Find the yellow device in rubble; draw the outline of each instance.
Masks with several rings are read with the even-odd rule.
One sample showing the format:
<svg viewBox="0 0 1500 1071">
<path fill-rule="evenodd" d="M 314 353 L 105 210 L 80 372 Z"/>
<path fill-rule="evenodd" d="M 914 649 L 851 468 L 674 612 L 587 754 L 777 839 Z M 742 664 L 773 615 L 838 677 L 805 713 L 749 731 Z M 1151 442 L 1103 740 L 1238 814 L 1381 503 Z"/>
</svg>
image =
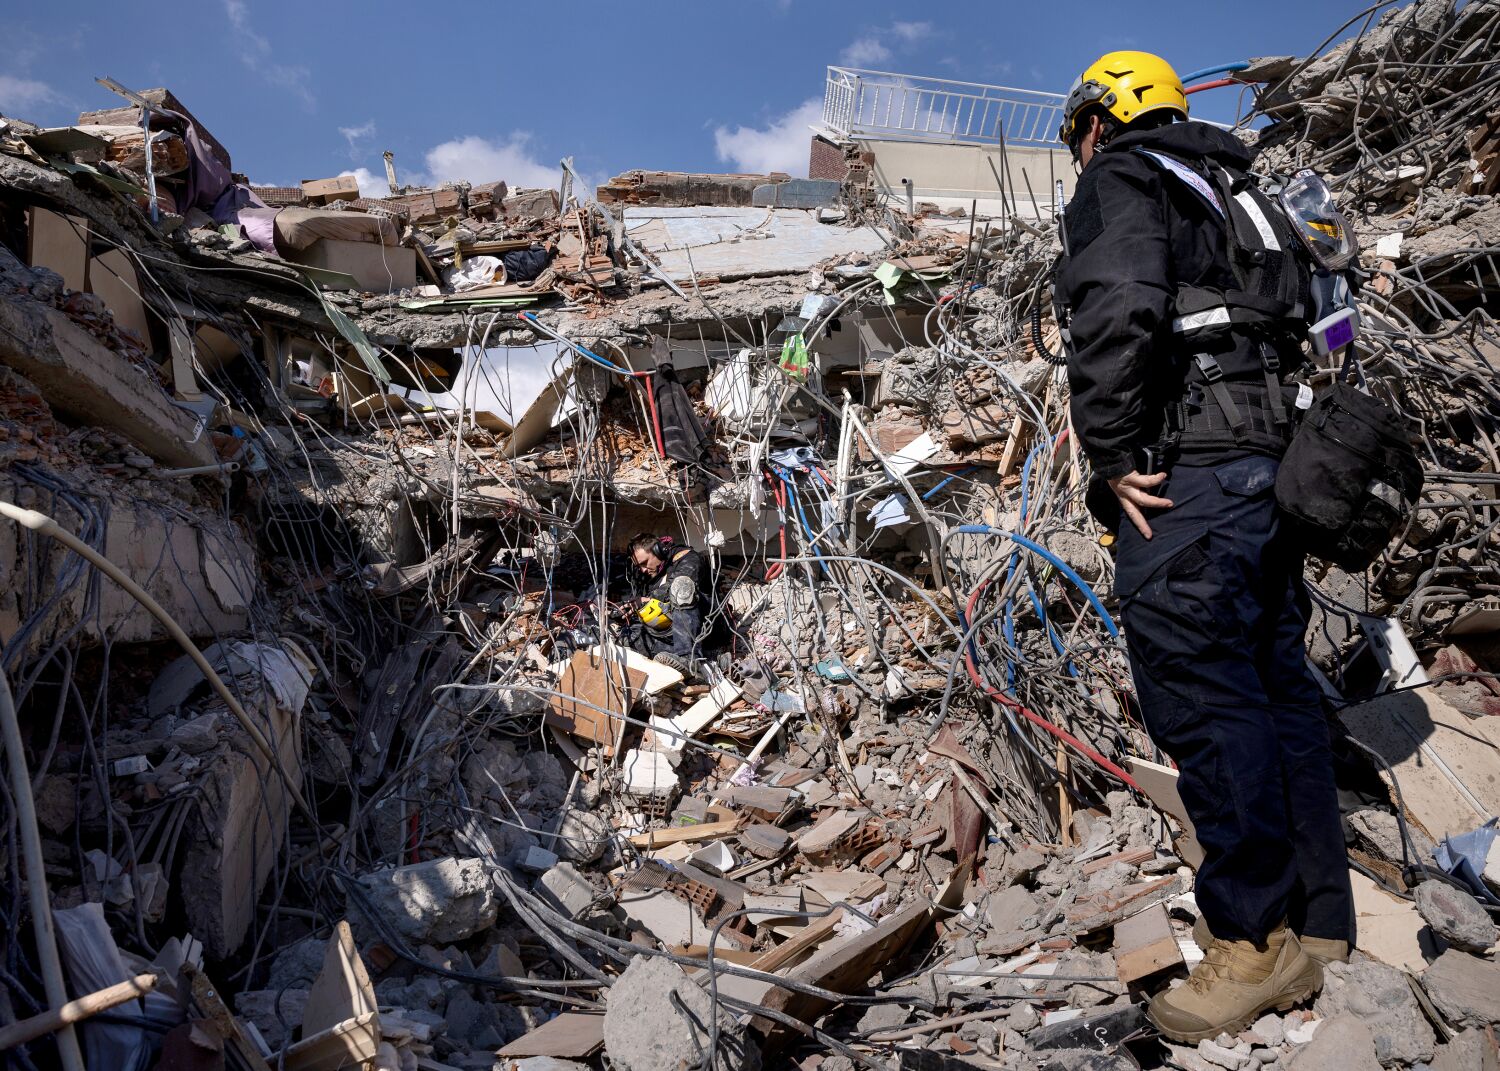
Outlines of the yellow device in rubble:
<svg viewBox="0 0 1500 1071">
<path fill-rule="evenodd" d="M 671 620 L 665 606 L 658 600 L 653 598 L 643 603 L 638 613 L 640 620 L 649 627 L 656 629 L 664 629 L 670 626 Z"/>
</svg>

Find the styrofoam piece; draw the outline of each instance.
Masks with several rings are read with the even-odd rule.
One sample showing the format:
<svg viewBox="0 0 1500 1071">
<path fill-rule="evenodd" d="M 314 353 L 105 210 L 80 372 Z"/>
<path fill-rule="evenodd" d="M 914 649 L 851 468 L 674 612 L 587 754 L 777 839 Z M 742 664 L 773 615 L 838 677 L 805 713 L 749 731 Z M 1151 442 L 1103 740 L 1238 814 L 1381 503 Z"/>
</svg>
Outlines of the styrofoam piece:
<svg viewBox="0 0 1500 1071">
<path fill-rule="evenodd" d="M 678 774 L 667 753 L 632 749 L 626 753 L 622 765 L 626 790 L 635 796 L 668 796 L 677 789 L 679 782 Z"/>
<path fill-rule="evenodd" d="M 737 865 L 736 856 L 724 841 L 714 841 L 700 847 L 689 856 L 690 862 L 712 868 L 720 873 L 727 873 Z"/>
</svg>

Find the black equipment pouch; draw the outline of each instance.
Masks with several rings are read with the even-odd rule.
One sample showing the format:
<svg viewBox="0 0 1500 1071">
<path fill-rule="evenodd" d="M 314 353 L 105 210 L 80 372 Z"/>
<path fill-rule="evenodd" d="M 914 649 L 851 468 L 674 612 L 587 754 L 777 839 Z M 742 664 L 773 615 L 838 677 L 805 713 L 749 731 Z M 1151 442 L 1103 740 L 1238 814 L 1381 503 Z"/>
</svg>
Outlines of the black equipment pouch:
<svg viewBox="0 0 1500 1071">
<path fill-rule="evenodd" d="M 1282 511 L 1290 516 L 1306 553 L 1352 572 L 1362 572 L 1378 558 L 1415 509 L 1424 481 L 1422 466 L 1402 417 L 1382 402 L 1340 379 L 1313 399 L 1291 441 L 1278 472 L 1274 491 Z"/>
</svg>

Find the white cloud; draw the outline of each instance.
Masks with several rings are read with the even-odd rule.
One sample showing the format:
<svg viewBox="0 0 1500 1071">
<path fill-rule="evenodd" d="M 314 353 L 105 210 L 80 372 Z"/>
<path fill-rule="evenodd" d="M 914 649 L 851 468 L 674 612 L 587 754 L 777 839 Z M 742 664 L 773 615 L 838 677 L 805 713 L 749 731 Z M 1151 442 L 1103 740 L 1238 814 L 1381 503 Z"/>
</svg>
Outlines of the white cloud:
<svg viewBox="0 0 1500 1071">
<path fill-rule="evenodd" d="M 433 184 L 456 181 L 466 181 L 476 184 L 502 180 L 512 188 L 551 188 L 560 185 L 561 169 L 557 165 L 544 163 L 535 157 L 529 147 L 530 134 L 514 130 L 505 141 L 491 140 L 474 134 L 441 143 L 427 152 L 425 158 L 427 173 L 423 181 Z"/>
<path fill-rule="evenodd" d="M 269 40 L 254 30 L 250 23 L 246 0 L 223 0 L 225 10 L 239 44 L 240 58 L 243 64 L 269 84 L 285 90 L 298 97 L 309 111 L 315 107 L 316 101 L 309 86 L 310 74 L 307 68 L 299 65 L 288 65 L 275 62 L 273 49 Z"/>
<path fill-rule="evenodd" d="M 933 28 L 931 22 L 921 21 L 897 21 L 892 23 L 890 30 L 891 34 L 907 44 L 912 44 L 920 41 L 931 35 Z"/>
<path fill-rule="evenodd" d="M 356 160 L 363 156 L 363 150 L 362 143 L 375 135 L 377 129 L 375 120 L 371 119 L 357 126 L 343 127 L 338 128 L 339 132 L 345 139 L 349 147 L 350 159 Z"/>
<path fill-rule="evenodd" d="M 40 81 L 0 73 L 0 110 L 20 118 L 16 111 L 64 104 L 63 96 L 50 86 Z"/>
<path fill-rule="evenodd" d="M 423 154 L 423 168 L 402 168 L 398 170 L 399 181 L 406 186 L 437 186 L 452 182 L 468 182 L 475 185 L 497 181 L 505 181 L 510 189 L 559 188 L 562 176 L 561 166 L 539 160 L 531 146 L 531 135 L 523 131 L 514 131 L 502 140 L 472 134 L 440 143 Z M 382 169 L 375 171 L 363 165 L 341 172 L 357 178 L 362 195 L 370 197 L 389 197 L 389 188 Z M 581 196 L 592 197 L 599 180 L 597 176 L 579 171 L 581 189 L 574 191 Z M 340 128 L 347 137 L 350 132 Z"/>
<path fill-rule="evenodd" d="M 364 166 L 340 172 L 340 177 L 347 176 L 352 176 L 356 178 L 359 186 L 360 196 L 368 198 L 383 198 L 391 196 L 389 185 L 384 173 L 377 175 Z"/>
<path fill-rule="evenodd" d="M 823 103 L 818 97 L 806 101 L 790 112 L 772 121 L 764 129 L 741 126 L 732 129 L 720 126 L 715 131 L 715 145 L 718 158 L 742 170 L 754 173 L 785 172 L 794 176 L 806 176 L 811 137 L 808 126 L 821 120 Z"/>
<path fill-rule="evenodd" d="M 891 51 L 873 34 L 859 37 L 843 50 L 840 55 L 841 64 L 847 66 L 864 67 L 883 62 L 891 57 Z"/>
<path fill-rule="evenodd" d="M 932 23 L 924 21 L 901 21 L 897 20 L 884 27 L 867 30 L 847 46 L 840 54 L 840 63 L 846 66 L 867 67 L 883 63 L 892 57 L 896 48 L 906 48 L 917 44 L 933 36 L 934 30 Z"/>
</svg>

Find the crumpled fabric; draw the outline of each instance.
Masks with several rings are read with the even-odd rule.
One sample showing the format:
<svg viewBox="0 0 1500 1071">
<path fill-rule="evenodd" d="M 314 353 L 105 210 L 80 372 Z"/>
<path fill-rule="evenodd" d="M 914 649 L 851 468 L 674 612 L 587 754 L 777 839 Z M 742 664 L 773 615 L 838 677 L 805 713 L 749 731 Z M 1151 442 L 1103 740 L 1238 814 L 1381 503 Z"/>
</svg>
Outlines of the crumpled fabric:
<svg viewBox="0 0 1500 1071">
<path fill-rule="evenodd" d="M 490 285 L 496 281 L 497 272 L 504 272 L 502 261 L 498 258 L 486 255 L 480 255 L 465 258 L 461 267 L 450 268 L 445 275 L 445 280 L 455 293 Z"/>
<path fill-rule="evenodd" d="M 298 651 L 294 654 L 278 644 L 263 643 L 231 642 L 220 646 L 220 652 L 216 660 L 220 667 L 236 677 L 252 674 L 263 679 L 278 707 L 285 712 L 294 715 L 301 710 L 311 689 L 313 670 Z"/>
<path fill-rule="evenodd" d="M 654 391 L 656 406 L 661 428 L 662 448 L 667 457 L 688 464 L 701 462 L 707 449 L 708 437 L 697 417 L 685 388 L 678 379 L 673 364 L 663 364 L 658 367 L 649 387 Z"/>
<path fill-rule="evenodd" d="M 549 253 L 539 245 L 534 245 L 526 249 L 514 250 L 504 253 L 502 257 L 507 280 L 512 283 L 527 283 L 536 279 L 548 265 Z"/>
<path fill-rule="evenodd" d="M 284 209 L 267 207 L 259 208 L 249 207 L 238 211 L 238 221 L 247 239 L 251 241 L 260 252 L 275 256 L 280 256 L 275 240 L 275 218 Z"/>
<path fill-rule="evenodd" d="M 1488 856 L 1500 829 L 1496 828 L 1500 819 L 1491 818 L 1487 823 L 1468 833 L 1446 837 L 1434 850 L 1433 854 L 1440 867 L 1447 873 L 1465 882 L 1477 898 L 1486 903 L 1500 904 L 1500 900 L 1489 889 L 1482 877 Z"/>
<path fill-rule="evenodd" d="M 169 118 L 182 128 L 184 142 L 188 151 L 189 165 L 185 173 L 185 190 L 177 199 L 177 211 L 184 215 L 193 207 L 206 211 L 218 223 L 236 223 L 240 209 L 268 207 L 246 186 L 233 183 L 230 169 L 219 161 L 199 134 L 195 125 L 186 116 L 170 110 L 153 108 L 150 113 L 153 120 L 159 117 Z M 145 127 L 145 115 L 141 125 Z"/>
</svg>

